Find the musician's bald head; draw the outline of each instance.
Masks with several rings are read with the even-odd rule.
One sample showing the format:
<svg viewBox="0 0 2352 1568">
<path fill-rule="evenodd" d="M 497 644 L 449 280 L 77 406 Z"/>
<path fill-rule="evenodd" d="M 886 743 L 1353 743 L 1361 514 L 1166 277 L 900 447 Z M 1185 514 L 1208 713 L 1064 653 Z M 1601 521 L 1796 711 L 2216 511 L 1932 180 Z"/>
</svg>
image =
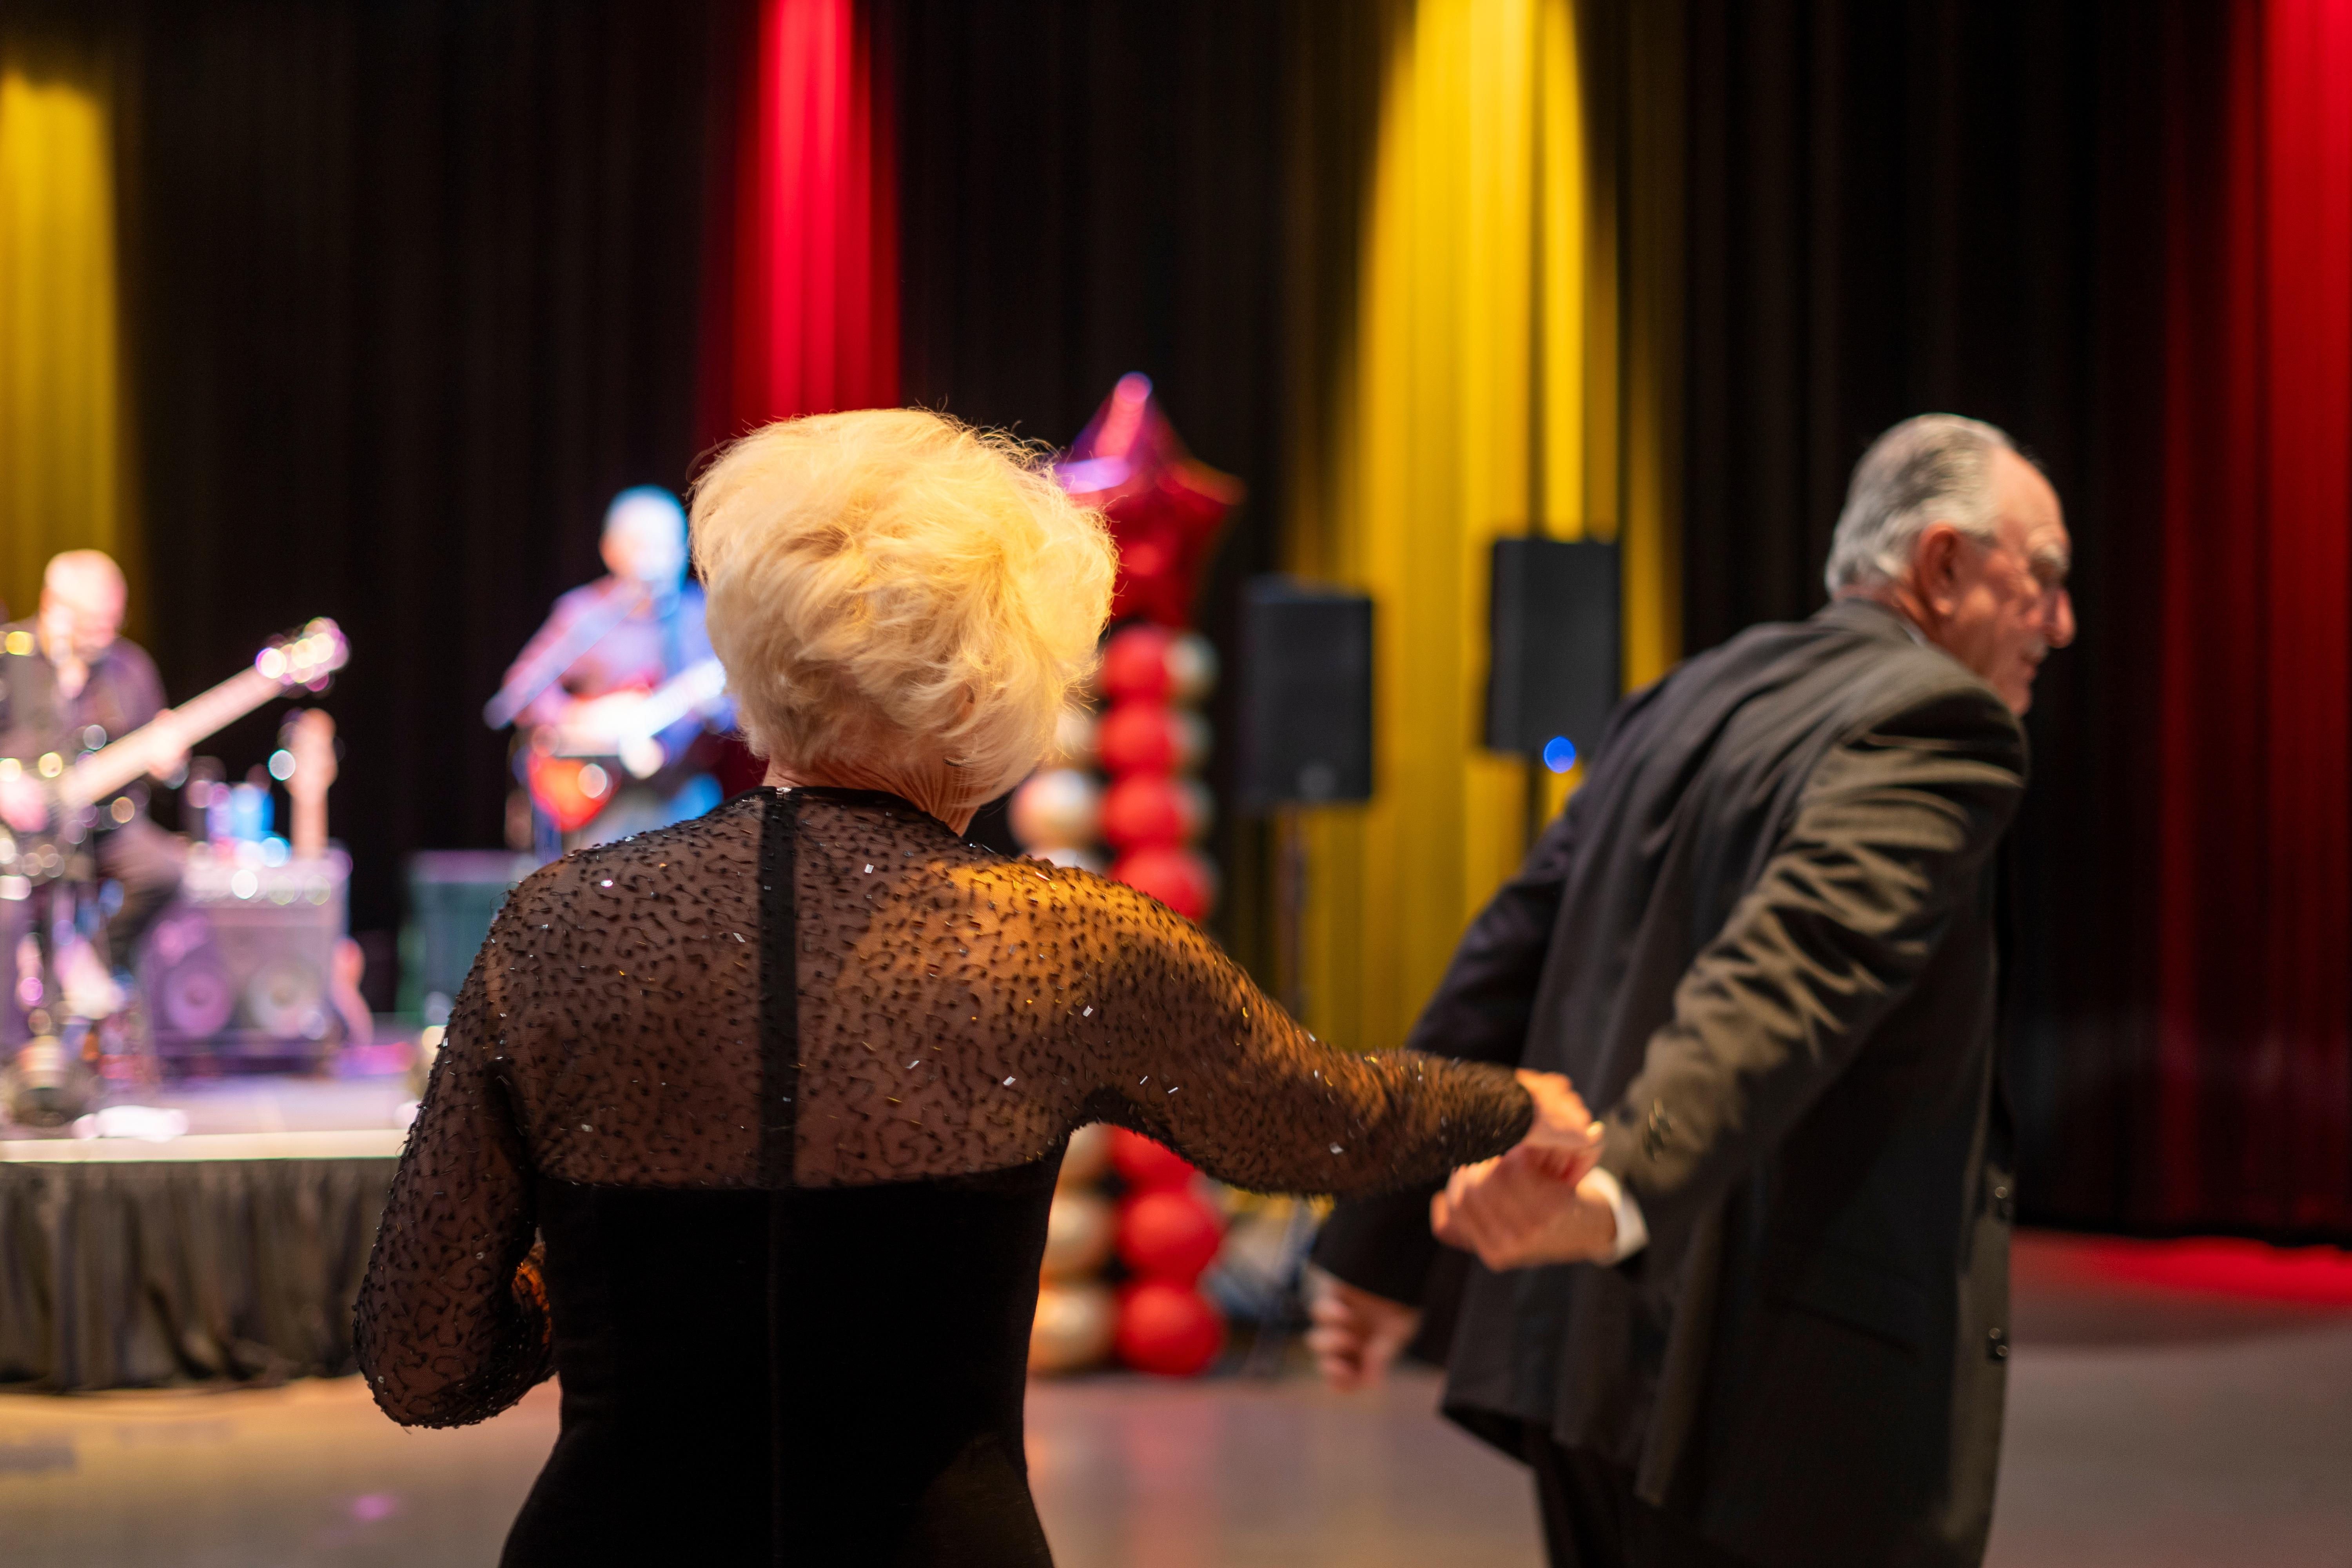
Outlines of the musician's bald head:
<svg viewBox="0 0 2352 1568">
<path fill-rule="evenodd" d="M 45 638 L 68 640 L 75 656 L 87 661 L 102 654 L 115 640 L 123 619 L 128 588 L 120 566 L 106 552 L 92 548 L 64 552 L 51 558 L 45 568 L 39 615 Z"/>
<path fill-rule="evenodd" d="M 684 573 L 687 558 L 687 520 L 682 505 L 675 495 L 659 486 L 636 486 L 620 492 L 611 503 L 604 521 L 601 548 L 602 558 L 614 575 L 635 579 L 660 590 L 674 591 Z"/>
</svg>

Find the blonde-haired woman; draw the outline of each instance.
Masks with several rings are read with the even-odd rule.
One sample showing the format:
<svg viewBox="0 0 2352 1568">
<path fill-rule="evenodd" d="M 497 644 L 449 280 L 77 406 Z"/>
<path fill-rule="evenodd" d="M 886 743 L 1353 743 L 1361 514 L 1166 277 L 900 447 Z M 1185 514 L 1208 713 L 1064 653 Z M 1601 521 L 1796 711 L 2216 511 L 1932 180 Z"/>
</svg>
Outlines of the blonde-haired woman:
<svg viewBox="0 0 2352 1568">
<path fill-rule="evenodd" d="M 1073 506 L 1030 451 L 927 413 L 876 410 L 773 424 L 732 445 L 697 486 L 692 529 L 712 638 L 770 784 L 694 822 L 571 856 L 527 879 L 501 912 L 460 998 L 381 1227 L 358 1309 L 359 1359 L 381 1405 L 404 1425 L 480 1421 L 555 1370 L 563 1382 L 562 1436 L 508 1541 L 507 1563 L 723 1563 L 1040 1564 L 1051 1562 L 1027 1492 L 1021 1427 L 1026 1342 L 1054 1177 L 1069 1131 L 1100 1119 L 1158 1137 L 1226 1181 L 1269 1191 L 1358 1192 L 1425 1180 L 1527 1142 L 1580 1169 L 1590 1121 L 1563 1080 L 1423 1057 L 1353 1058 L 1307 1037 L 1197 930 L 1137 892 L 1092 876 L 980 851 L 957 837 L 974 810 L 1035 764 L 1062 705 L 1088 671 L 1109 598 L 1114 556 L 1097 518 Z"/>
</svg>

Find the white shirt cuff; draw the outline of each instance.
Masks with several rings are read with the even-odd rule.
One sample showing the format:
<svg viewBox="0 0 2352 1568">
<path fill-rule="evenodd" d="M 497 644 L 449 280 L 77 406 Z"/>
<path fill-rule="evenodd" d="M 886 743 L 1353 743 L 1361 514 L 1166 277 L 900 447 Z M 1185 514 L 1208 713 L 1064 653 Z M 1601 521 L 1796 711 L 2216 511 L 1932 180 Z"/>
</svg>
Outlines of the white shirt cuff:
<svg viewBox="0 0 2352 1568">
<path fill-rule="evenodd" d="M 1584 1177 L 1580 1185 L 1589 1187 L 1610 1205 L 1615 1218 L 1616 1238 L 1612 1251 L 1601 1261 L 1614 1266 L 1646 1246 L 1649 1237 L 1645 1221 L 1637 1204 L 1611 1172 L 1596 1166 Z"/>
</svg>

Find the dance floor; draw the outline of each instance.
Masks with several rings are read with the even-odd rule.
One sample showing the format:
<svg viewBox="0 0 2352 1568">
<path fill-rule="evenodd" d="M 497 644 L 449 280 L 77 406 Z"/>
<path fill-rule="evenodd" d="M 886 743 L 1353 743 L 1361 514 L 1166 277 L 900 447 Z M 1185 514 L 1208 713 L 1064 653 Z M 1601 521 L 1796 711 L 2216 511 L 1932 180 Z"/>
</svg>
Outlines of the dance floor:
<svg viewBox="0 0 2352 1568">
<path fill-rule="evenodd" d="M 2224 1247 L 2183 1252 L 2038 1236 L 2021 1241 L 2012 1391 L 2000 1502 L 1990 1561 L 1999 1568 L 2155 1568 L 2260 1563 L 2269 1568 L 2345 1568 L 2352 1548 L 2352 1267 L 2338 1255 L 2284 1261 Z M 554 1433 L 556 1397 L 545 1387 L 498 1421 L 457 1432 L 404 1433 L 377 1417 L 355 1379 L 264 1390 L 0 1396 L 0 1555 L 14 1568 L 219 1568 L 487 1563 Z M 1172 1384 L 1113 1376 L 1036 1386 L 1032 1398 L 1031 1458 L 1036 1493 L 1063 1568 L 1534 1568 L 1533 1508 L 1516 1469 L 1430 1416 L 1434 1381 L 1415 1373 L 1378 1397 L 1337 1398 L 1299 1376 Z"/>
</svg>

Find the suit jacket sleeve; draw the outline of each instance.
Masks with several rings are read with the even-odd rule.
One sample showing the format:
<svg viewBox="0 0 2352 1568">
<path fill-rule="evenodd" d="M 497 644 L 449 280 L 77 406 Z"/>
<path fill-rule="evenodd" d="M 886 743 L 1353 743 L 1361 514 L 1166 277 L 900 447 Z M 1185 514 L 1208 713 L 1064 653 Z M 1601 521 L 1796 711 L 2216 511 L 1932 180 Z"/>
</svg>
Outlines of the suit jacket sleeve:
<svg viewBox="0 0 2352 1568">
<path fill-rule="evenodd" d="M 1573 804 L 1541 836 L 1517 877 L 1503 888 L 1476 918 L 1457 949 L 1438 990 L 1416 1022 L 1406 1047 L 1433 1054 L 1515 1066 L 1522 1059 L 1536 993 L 1559 910 L 1573 840 L 1575 814 Z M 1429 1202 L 1437 1186 L 1425 1184 L 1338 1205 L 1318 1236 L 1312 1258 L 1319 1267 L 1362 1289 L 1409 1304 L 1421 1304 L 1440 1247 L 1430 1232 Z"/>
<path fill-rule="evenodd" d="M 1693 1224 L 1727 1187 L 1751 1171 L 1868 1041 L 1874 1028 L 1907 994 L 1973 890 L 2023 791 L 2024 741 L 2014 719 L 1988 689 L 1974 686 L 1939 693 L 1870 727 L 1829 752 L 1810 777 L 1790 825 L 1759 876 L 1679 982 L 1672 1017 L 1649 1038 L 1643 1066 L 1606 1121 L 1601 1161 L 1637 1202 L 1652 1234 L 1648 1256 L 1677 1257 Z"/>
</svg>

